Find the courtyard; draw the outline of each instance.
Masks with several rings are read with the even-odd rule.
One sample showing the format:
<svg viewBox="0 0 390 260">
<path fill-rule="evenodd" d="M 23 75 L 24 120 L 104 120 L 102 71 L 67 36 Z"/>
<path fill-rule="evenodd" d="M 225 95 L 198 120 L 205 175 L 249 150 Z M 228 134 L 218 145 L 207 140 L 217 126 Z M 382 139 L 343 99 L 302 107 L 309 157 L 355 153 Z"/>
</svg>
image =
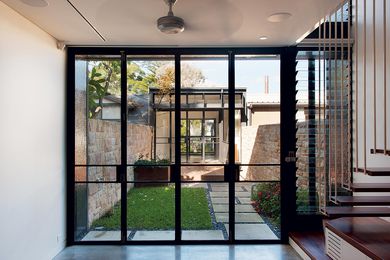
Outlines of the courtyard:
<svg viewBox="0 0 390 260">
<path fill-rule="evenodd" d="M 229 227 L 229 213 L 228 186 L 223 183 L 182 183 L 182 222 L 182 240 L 227 240 Z M 174 225 L 175 221 L 174 200 L 174 186 L 170 186 L 132 188 L 129 192 L 127 204 L 128 226 L 127 239 L 135 241 L 162 240 L 174 240 L 175 236 Z M 249 240 L 268 240 L 279 239 L 280 234 L 279 227 L 271 222 L 268 217 L 260 214 L 254 207 L 253 194 L 253 183 L 238 183 L 235 189 L 235 227 L 236 239 Z M 120 208 L 117 204 L 110 213 L 93 222 L 91 229 L 82 239 L 82 241 L 114 241 L 120 239 Z"/>
</svg>

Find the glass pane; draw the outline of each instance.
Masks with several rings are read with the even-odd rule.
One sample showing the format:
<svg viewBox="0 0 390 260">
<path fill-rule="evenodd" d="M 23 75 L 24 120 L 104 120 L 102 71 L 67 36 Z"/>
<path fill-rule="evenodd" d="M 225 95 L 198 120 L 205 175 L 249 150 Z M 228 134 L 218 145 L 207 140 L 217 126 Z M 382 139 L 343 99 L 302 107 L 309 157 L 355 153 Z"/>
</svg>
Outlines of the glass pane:
<svg viewBox="0 0 390 260">
<path fill-rule="evenodd" d="M 205 166 L 182 166 L 181 169 L 181 179 L 184 181 L 211 181 L 209 182 L 216 181 L 224 181 L 224 166 L 220 165 L 222 166 L 217 165 L 213 166 L 203 165 Z"/>
<path fill-rule="evenodd" d="M 120 152 L 121 154 L 120 141 L 121 137 L 120 126 L 121 105 L 120 92 L 121 65 L 119 57 L 98 56 L 100 57 L 76 57 L 75 72 L 75 142 L 75 163 L 80 165 L 91 164 L 100 164 L 105 165 L 120 164 Z"/>
<path fill-rule="evenodd" d="M 221 94 L 217 95 L 210 94 L 206 94 L 205 97 L 205 103 L 207 108 L 220 108 L 222 107 L 222 103 Z"/>
<path fill-rule="evenodd" d="M 127 91 L 127 106 L 128 110 L 127 127 L 128 131 L 127 154 L 127 164 L 163 164 L 172 163 L 174 156 L 173 142 L 174 130 L 174 81 L 175 77 L 174 56 L 159 56 L 155 55 L 145 56 L 139 56 L 128 56 L 127 71 L 127 78 L 128 82 Z"/>
<path fill-rule="evenodd" d="M 204 134 L 205 136 L 209 136 L 214 137 L 215 135 L 215 131 L 216 121 L 212 119 L 206 119 L 204 125 Z"/>
<path fill-rule="evenodd" d="M 119 241 L 121 237 L 120 224 L 121 217 L 120 200 L 121 188 L 120 184 L 106 183 L 90 183 L 86 184 L 75 184 L 75 241 Z"/>
<path fill-rule="evenodd" d="M 183 163 L 224 164 L 228 161 L 228 105 L 227 101 L 228 83 L 228 56 L 224 55 L 183 55 L 181 58 L 181 93 L 182 97 L 181 118 L 181 134 L 183 138 L 181 144 L 181 157 Z M 226 102 L 223 106 L 223 96 L 226 96 Z"/>
<path fill-rule="evenodd" d="M 110 182 L 117 181 L 117 168 L 115 167 L 95 167 L 82 166 L 78 167 L 75 167 L 75 181 L 78 182 L 89 182 L 87 181 L 96 182 Z"/>
<path fill-rule="evenodd" d="M 138 182 L 138 186 L 143 186 L 139 183 L 143 182 L 169 182 L 171 178 L 171 166 L 167 164 L 166 165 L 160 164 L 159 165 L 148 162 L 144 164 L 138 164 L 134 166 L 127 166 L 127 182 Z M 140 163 L 145 161 L 139 161 Z"/>
<path fill-rule="evenodd" d="M 174 184 L 164 183 L 135 183 L 129 190 L 127 196 L 127 214 L 128 234 L 129 232 L 128 240 L 137 241 L 175 240 L 175 188 Z"/>
<path fill-rule="evenodd" d="M 228 229 L 224 228 L 229 219 L 228 188 L 227 183 L 183 183 L 181 186 L 181 192 L 182 196 L 181 201 L 181 209 L 182 219 L 181 223 L 183 240 L 228 240 Z"/>
<path fill-rule="evenodd" d="M 246 94 L 241 96 L 237 94 L 235 98 L 237 110 L 235 116 L 236 121 L 235 125 L 236 131 L 236 162 L 244 164 L 253 164 L 280 163 L 280 61 L 279 56 L 245 55 L 237 55 L 235 63 L 235 72 L 236 86 L 241 86 L 246 88 Z"/>
<path fill-rule="evenodd" d="M 173 139 L 174 129 L 174 111 L 157 111 L 156 114 L 156 135 L 155 142 L 156 158 L 158 159 L 171 158 L 165 162 L 174 161 L 174 154 L 175 152 Z"/>
<path fill-rule="evenodd" d="M 280 239 L 280 186 L 279 182 L 255 182 L 253 183 L 244 182 L 235 184 L 235 195 L 237 203 L 235 206 L 235 238 L 238 240 L 276 240 Z"/>
<path fill-rule="evenodd" d="M 267 166 L 243 165 L 239 165 L 239 180 L 242 181 L 279 181 L 280 179 L 280 167 L 279 165 L 275 166 Z"/>
<path fill-rule="evenodd" d="M 189 126 L 190 136 L 201 136 L 202 134 L 202 120 L 198 120 L 192 119 L 193 120 L 189 120 Z"/>
</svg>

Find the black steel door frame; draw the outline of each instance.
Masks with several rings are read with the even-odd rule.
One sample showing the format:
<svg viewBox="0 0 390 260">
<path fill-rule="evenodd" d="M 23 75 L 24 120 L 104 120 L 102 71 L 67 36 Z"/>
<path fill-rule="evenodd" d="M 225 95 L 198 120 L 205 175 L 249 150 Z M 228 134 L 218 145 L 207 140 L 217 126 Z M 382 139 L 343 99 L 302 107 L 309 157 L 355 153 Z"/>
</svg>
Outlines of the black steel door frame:
<svg viewBox="0 0 390 260">
<path fill-rule="evenodd" d="M 295 219 L 295 187 L 296 169 L 295 162 L 286 163 L 285 158 L 290 155 L 292 151 L 296 152 L 295 141 L 295 74 L 296 57 L 297 51 L 296 47 L 258 48 L 254 47 L 240 48 L 145 48 L 120 47 L 68 47 L 67 54 L 66 127 L 67 195 L 67 245 L 93 245 L 154 244 L 267 244 L 288 243 L 288 235 L 291 225 L 288 220 Z M 175 240 L 169 241 L 127 241 L 127 232 L 126 191 L 127 179 L 126 181 L 127 153 L 126 145 L 127 139 L 127 113 L 126 102 L 121 102 L 121 134 L 122 138 L 121 143 L 121 165 L 116 165 L 119 172 L 118 181 L 121 185 L 122 206 L 121 219 L 121 241 L 74 241 L 75 194 L 75 65 L 76 55 L 119 55 L 121 59 L 121 74 L 126 75 L 127 55 L 171 55 L 175 57 L 175 122 L 181 122 L 180 63 L 180 57 L 187 54 L 196 55 L 228 55 L 229 127 L 228 139 L 230 146 L 228 154 L 229 161 L 225 166 L 225 182 L 229 182 L 229 241 L 182 241 L 181 236 L 181 210 L 180 206 L 181 192 L 181 155 L 180 142 L 181 138 L 180 123 L 175 124 L 175 154 L 175 162 L 171 166 L 174 173 L 171 181 L 176 184 L 175 195 Z M 280 139 L 281 145 L 280 159 L 281 211 L 281 240 L 236 240 L 234 234 L 235 212 L 234 208 L 235 190 L 235 184 L 237 180 L 237 165 L 235 161 L 235 151 L 230 147 L 234 145 L 235 133 L 235 122 L 234 118 L 235 110 L 235 55 L 279 55 L 280 59 L 281 127 Z M 127 77 L 121 77 L 122 100 L 127 100 Z"/>
</svg>

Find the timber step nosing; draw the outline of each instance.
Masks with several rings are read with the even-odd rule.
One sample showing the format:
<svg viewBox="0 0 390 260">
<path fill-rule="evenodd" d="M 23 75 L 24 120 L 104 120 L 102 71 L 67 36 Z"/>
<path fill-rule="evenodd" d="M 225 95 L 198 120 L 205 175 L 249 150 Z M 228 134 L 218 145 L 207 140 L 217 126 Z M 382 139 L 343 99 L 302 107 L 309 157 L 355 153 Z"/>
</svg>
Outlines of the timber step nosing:
<svg viewBox="0 0 390 260">
<path fill-rule="evenodd" d="M 353 192 L 390 192 L 390 183 L 354 183 L 350 185 Z"/>
<path fill-rule="evenodd" d="M 336 196 L 338 197 L 333 196 L 332 198 L 340 205 L 345 206 L 355 206 L 353 205 L 360 206 L 383 206 L 390 205 L 390 196 Z"/>
<path fill-rule="evenodd" d="M 365 171 L 364 168 L 357 168 L 359 169 L 354 168 L 354 171 L 357 172 L 362 173 L 366 173 L 367 175 L 374 176 L 390 176 L 390 167 L 367 167 Z"/>
<path fill-rule="evenodd" d="M 362 216 L 371 217 L 375 216 L 380 217 L 385 217 L 390 216 L 390 208 L 385 206 L 366 207 L 342 206 L 334 206 L 332 207 L 326 207 L 325 210 L 326 215 L 331 218 L 334 217 L 338 218 L 339 217 L 358 216 Z"/>
</svg>

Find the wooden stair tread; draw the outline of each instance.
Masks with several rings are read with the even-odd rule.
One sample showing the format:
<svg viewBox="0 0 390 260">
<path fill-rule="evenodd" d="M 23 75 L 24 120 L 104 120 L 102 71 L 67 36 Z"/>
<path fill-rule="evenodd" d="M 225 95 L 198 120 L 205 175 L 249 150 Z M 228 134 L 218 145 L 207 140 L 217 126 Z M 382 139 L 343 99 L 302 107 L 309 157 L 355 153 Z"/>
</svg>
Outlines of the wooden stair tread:
<svg viewBox="0 0 390 260">
<path fill-rule="evenodd" d="M 350 185 L 353 192 L 390 192 L 390 183 L 354 183 Z"/>
<path fill-rule="evenodd" d="M 327 216 L 331 218 L 346 217 L 371 217 L 390 216 L 390 208 L 388 207 L 362 207 L 342 206 L 335 206 L 331 207 L 326 207 L 325 209 Z"/>
<path fill-rule="evenodd" d="M 325 248 L 325 243 L 324 232 L 322 231 L 311 231 L 309 232 L 291 232 L 289 235 L 292 240 L 312 259 L 313 259 L 322 260 L 320 259 L 326 260 L 331 259 L 326 255 Z"/>
<path fill-rule="evenodd" d="M 390 176 L 390 168 L 388 167 L 377 167 L 373 168 L 367 168 L 366 171 L 367 174 L 373 176 Z"/>
<path fill-rule="evenodd" d="M 372 176 L 390 176 L 390 167 L 367 167 L 366 170 L 366 174 Z M 355 167 L 354 170 L 358 172 L 364 173 L 364 169 L 362 168 L 358 168 L 357 171 Z"/>
<path fill-rule="evenodd" d="M 337 196 L 337 198 L 333 197 L 340 205 L 345 206 L 351 206 L 355 205 L 366 206 L 375 206 L 386 205 L 390 205 L 390 196 Z"/>
<path fill-rule="evenodd" d="M 390 259 L 390 250 L 388 250 L 390 246 L 390 223 L 382 219 L 375 217 L 348 217 L 325 221 L 325 227 L 361 251 L 372 259 Z"/>
<path fill-rule="evenodd" d="M 390 155 L 390 150 L 386 150 L 386 154 L 384 150 L 385 149 L 370 149 L 370 153 L 373 154 L 383 154 Z"/>
</svg>

